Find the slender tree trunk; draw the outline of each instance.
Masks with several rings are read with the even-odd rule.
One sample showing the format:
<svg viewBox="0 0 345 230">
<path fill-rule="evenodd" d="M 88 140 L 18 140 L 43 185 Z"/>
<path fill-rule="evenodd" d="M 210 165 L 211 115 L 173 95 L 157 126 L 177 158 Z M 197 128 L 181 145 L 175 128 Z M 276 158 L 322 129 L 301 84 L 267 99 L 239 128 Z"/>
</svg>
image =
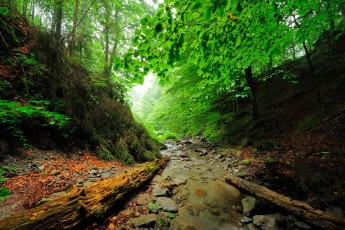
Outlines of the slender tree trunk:
<svg viewBox="0 0 345 230">
<path fill-rule="evenodd" d="M 64 1 L 62 0 L 57 0 L 56 4 L 56 22 L 55 33 L 55 37 L 58 43 L 60 43 L 61 35 L 62 24 L 63 10 L 63 5 Z"/>
<path fill-rule="evenodd" d="M 27 12 L 28 0 L 24 0 L 23 3 L 23 15 L 26 16 Z"/>
<path fill-rule="evenodd" d="M 308 64 L 309 70 L 312 76 L 312 80 L 316 91 L 317 97 L 317 99 L 320 106 L 322 103 L 321 97 L 320 95 L 319 86 L 316 77 L 315 69 L 313 64 L 311 60 L 310 54 L 308 50 L 307 46 L 305 42 L 303 42 L 303 46 L 306 56 L 306 57 Z"/>
<path fill-rule="evenodd" d="M 257 101 L 257 91 L 258 87 L 257 82 L 253 77 L 252 73 L 252 69 L 251 66 L 250 66 L 245 69 L 245 77 L 248 85 L 250 89 L 251 108 L 252 112 L 252 118 L 255 123 L 258 119 L 259 115 Z"/>
<path fill-rule="evenodd" d="M 31 9 L 32 15 L 31 16 L 33 22 L 35 18 L 35 5 L 33 0 L 31 3 Z"/>
<path fill-rule="evenodd" d="M 78 12 L 79 0 L 75 0 L 74 16 L 73 21 L 73 25 L 71 35 L 71 40 L 69 46 L 69 50 L 72 55 L 73 51 L 73 50 L 75 46 L 76 36 L 76 32 L 78 20 Z"/>
<path fill-rule="evenodd" d="M 105 39 L 106 39 L 105 43 L 105 47 L 104 51 L 105 55 L 105 64 L 103 69 L 103 73 L 106 78 L 107 82 L 107 89 L 109 97 L 113 98 L 113 92 L 111 80 L 111 71 L 113 66 L 113 62 L 116 55 L 117 55 L 117 51 L 119 38 L 119 31 L 115 31 L 115 40 L 112 48 L 110 52 L 110 42 L 109 33 L 110 28 L 106 26 L 105 31 Z M 114 19 L 115 26 L 117 26 L 118 18 L 119 11 L 115 8 Z"/>
</svg>

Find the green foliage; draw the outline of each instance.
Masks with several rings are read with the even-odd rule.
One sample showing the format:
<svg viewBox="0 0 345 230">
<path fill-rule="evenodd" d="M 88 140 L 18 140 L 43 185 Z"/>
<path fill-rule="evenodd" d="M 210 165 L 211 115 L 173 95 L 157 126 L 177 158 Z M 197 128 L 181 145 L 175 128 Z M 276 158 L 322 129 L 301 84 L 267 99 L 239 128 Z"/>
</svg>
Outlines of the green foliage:
<svg viewBox="0 0 345 230">
<path fill-rule="evenodd" d="M 251 164 L 252 158 L 248 159 L 246 159 L 242 160 L 243 165 L 244 164 L 248 164 L 246 165 Z"/>
<path fill-rule="evenodd" d="M 0 187 L 0 201 L 4 199 L 10 195 L 10 191 L 6 188 L 4 187 Z M 6 180 L 7 179 L 2 176 L 7 172 L 2 168 L 0 166 L 0 184 L 5 182 Z"/>
<path fill-rule="evenodd" d="M 11 194 L 8 188 L 1 187 L 0 190 L 0 201 L 6 198 Z"/>
<path fill-rule="evenodd" d="M 40 118 L 42 118 L 43 122 L 37 124 L 44 126 L 57 126 L 60 130 L 65 126 L 70 119 L 64 115 L 54 112 L 49 111 L 42 105 L 50 103 L 47 101 L 28 101 L 29 104 L 23 105 L 19 102 L 3 100 L 0 100 L 0 109 L 1 107 L 0 115 L 0 119 L 1 123 L 6 129 L 10 131 L 13 136 L 19 139 L 25 148 L 31 148 L 26 139 L 25 135 L 21 128 L 21 125 L 26 122 L 33 122 L 35 119 L 37 122 L 41 122 Z M 37 105 L 41 103 L 41 106 Z"/>
<path fill-rule="evenodd" d="M 265 157 L 264 160 L 266 164 L 273 164 L 278 162 L 278 159 L 277 158 L 268 156 L 269 157 Z"/>
<path fill-rule="evenodd" d="M 0 15 L 2 15 L 6 16 L 10 14 L 10 11 L 8 7 L 6 6 L 0 6 Z"/>
</svg>

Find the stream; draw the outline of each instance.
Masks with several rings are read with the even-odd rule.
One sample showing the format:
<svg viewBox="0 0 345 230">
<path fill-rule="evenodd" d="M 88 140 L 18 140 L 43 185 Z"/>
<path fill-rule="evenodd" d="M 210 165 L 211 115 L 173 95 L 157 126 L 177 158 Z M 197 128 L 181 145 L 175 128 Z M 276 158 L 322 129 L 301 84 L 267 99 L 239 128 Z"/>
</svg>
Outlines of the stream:
<svg viewBox="0 0 345 230">
<path fill-rule="evenodd" d="M 161 173 L 155 176 L 149 185 L 146 191 L 138 194 L 127 203 L 126 209 L 122 211 L 116 216 L 109 218 L 110 222 L 106 229 L 158 229 L 162 230 L 166 229 L 179 230 L 212 230 L 251 229 L 241 222 L 243 217 L 241 199 L 245 196 L 240 193 L 238 189 L 225 182 L 224 176 L 230 173 L 229 171 L 230 159 L 225 156 L 221 157 L 219 152 L 216 152 L 216 148 L 209 143 L 199 141 L 193 142 L 187 140 L 182 142 L 166 142 L 166 149 L 161 151 L 162 155 L 170 157 L 170 162 Z"/>
<path fill-rule="evenodd" d="M 241 193 L 238 189 L 225 181 L 225 176 L 231 174 L 242 176 L 248 175 L 246 169 L 237 157 L 243 153 L 239 149 L 215 147 L 211 143 L 185 140 L 180 142 L 166 142 L 166 149 L 161 151 L 162 155 L 170 158 L 169 164 L 155 176 L 145 190 L 132 197 L 123 210 L 115 216 L 108 218 L 106 224 L 92 229 L 125 230 L 132 230 L 136 229 L 145 230 L 251 230 L 261 229 L 267 230 L 292 229 L 290 230 L 311 229 L 310 225 L 290 214 L 282 212 L 261 200 Z"/>
<path fill-rule="evenodd" d="M 171 144 L 167 144 L 168 149 L 162 152 L 163 155 L 168 155 L 172 160 L 161 175 L 164 179 L 161 184 L 167 183 L 172 189 L 172 199 L 176 201 L 180 202 L 178 213 L 172 222 L 172 229 L 203 229 L 207 230 L 226 229 L 237 229 L 242 226 L 240 221 L 243 215 L 236 211 L 236 207 L 240 206 L 242 197 L 240 192 L 234 187 L 224 181 L 224 176 L 229 173 L 224 167 L 222 163 L 213 161 L 204 156 L 198 156 L 208 154 L 212 151 L 212 147 L 206 143 L 200 143 L 196 144 L 188 142 L 185 144 L 175 145 Z"/>
</svg>

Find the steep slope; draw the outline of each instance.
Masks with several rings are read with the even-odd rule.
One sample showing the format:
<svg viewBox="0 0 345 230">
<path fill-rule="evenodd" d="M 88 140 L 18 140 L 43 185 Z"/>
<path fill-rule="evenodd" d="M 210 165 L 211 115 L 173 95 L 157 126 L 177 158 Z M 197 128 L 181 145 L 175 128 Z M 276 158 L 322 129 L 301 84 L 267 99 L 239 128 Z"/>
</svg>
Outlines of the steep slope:
<svg viewBox="0 0 345 230">
<path fill-rule="evenodd" d="M 51 34 L 44 33 L 29 24 L 26 19 L 14 10 L 1 5 L 0 22 L 0 101 L 1 110 L 0 117 L 1 143 L 0 154 L 10 154 L 14 143 L 18 143 L 29 149 L 32 144 L 42 149 L 50 149 L 58 147 L 75 146 L 90 147 L 96 149 L 99 156 L 108 160 L 117 159 L 127 163 L 151 160 L 159 155 L 155 142 L 151 139 L 143 126 L 135 122 L 130 110 L 125 102 L 121 85 L 115 82 L 110 96 L 103 87 L 93 84 L 93 77 L 83 65 L 77 59 L 70 56 L 65 47 L 58 45 Z"/>
</svg>

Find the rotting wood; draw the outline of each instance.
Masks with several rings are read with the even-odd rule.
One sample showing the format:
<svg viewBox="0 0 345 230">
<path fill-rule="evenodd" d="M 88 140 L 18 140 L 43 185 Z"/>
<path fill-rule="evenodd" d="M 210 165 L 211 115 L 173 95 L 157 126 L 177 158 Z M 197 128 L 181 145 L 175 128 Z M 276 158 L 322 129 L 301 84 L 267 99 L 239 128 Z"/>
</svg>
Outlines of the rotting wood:
<svg viewBox="0 0 345 230">
<path fill-rule="evenodd" d="M 28 210 L 25 210 L 4 219 L 0 220 L 0 229 L 12 230 L 13 229 L 27 230 L 58 229 L 77 229 L 86 224 L 101 218 L 110 210 L 116 206 L 128 193 L 137 189 L 145 183 L 152 179 L 157 172 L 167 164 L 168 159 L 163 158 L 134 169 L 128 172 L 112 178 L 94 183 L 84 188 L 74 188 L 67 194 L 57 199 Z"/>
<path fill-rule="evenodd" d="M 337 229 L 345 229 L 345 219 L 336 217 L 320 210 L 315 209 L 306 203 L 301 201 L 295 200 L 283 195 L 277 193 L 267 188 L 232 175 L 228 175 L 225 179 L 228 182 L 238 187 L 247 191 L 252 194 L 255 194 L 257 197 L 262 198 L 278 206 L 283 208 L 289 212 L 297 216 L 302 218 L 308 222 L 316 226 L 321 228 L 330 230 Z"/>
</svg>

